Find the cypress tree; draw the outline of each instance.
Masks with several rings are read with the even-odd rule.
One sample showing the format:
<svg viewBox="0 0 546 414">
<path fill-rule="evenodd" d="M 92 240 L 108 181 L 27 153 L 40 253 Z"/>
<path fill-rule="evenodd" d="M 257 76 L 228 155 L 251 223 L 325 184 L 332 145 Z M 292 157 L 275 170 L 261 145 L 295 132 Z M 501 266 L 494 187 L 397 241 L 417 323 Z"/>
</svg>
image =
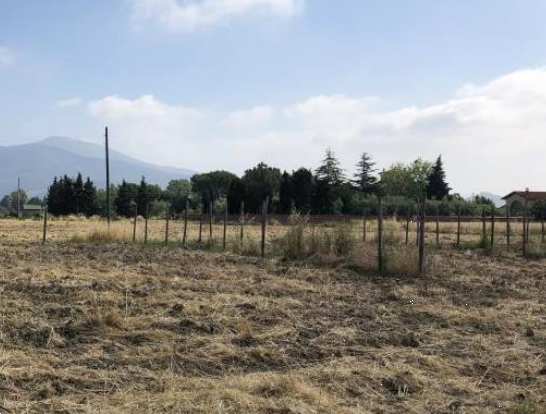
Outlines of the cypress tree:
<svg viewBox="0 0 546 414">
<path fill-rule="evenodd" d="M 279 194 L 279 201 L 281 212 L 285 214 L 290 214 L 294 206 L 293 194 L 291 186 L 291 176 L 285 170 L 281 178 Z"/>
<path fill-rule="evenodd" d="M 244 184 L 240 178 L 235 178 L 231 183 L 227 195 L 229 214 L 239 214 L 240 210 L 241 203 L 246 200 L 246 188 Z"/>
<path fill-rule="evenodd" d="M 314 180 L 313 173 L 309 169 L 301 168 L 291 174 L 291 187 L 294 206 L 298 212 L 306 214 L 310 212 L 313 194 Z"/>
<path fill-rule="evenodd" d="M 73 213 L 79 214 L 80 212 L 84 212 L 85 210 L 84 190 L 84 186 L 83 179 L 81 173 L 78 173 L 76 180 L 74 182 L 73 192 L 74 196 L 73 205 Z"/>
<path fill-rule="evenodd" d="M 437 159 L 428 178 L 427 193 L 428 198 L 431 199 L 441 200 L 448 196 L 451 190 L 449 186 L 446 181 L 446 176 L 445 172 L 443 168 L 443 163 L 441 154 Z"/>
</svg>

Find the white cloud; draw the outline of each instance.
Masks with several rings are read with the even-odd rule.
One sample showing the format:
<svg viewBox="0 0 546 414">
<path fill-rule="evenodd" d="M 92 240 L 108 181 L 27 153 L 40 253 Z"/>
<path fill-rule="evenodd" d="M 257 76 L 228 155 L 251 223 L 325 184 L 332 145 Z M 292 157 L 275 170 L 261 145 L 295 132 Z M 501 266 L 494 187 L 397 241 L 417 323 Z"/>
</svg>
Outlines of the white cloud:
<svg viewBox="0 0 546 414">
<path fill-rule="evenodd" d="M 59 108 L 70 108 L 77 107 L 81 105 L 82 105 L 83 101 L 81 98 L 71 98 L 57 101 L 56 103 L 56 107 Z"/>
<path fill-rule="evenodd" d="M 225 118 L 224 123 L 239 128 L 249 128 L 264 127 L 271 123 L 274 117 L 274 109 L 268 106 L 259 106 L 261 107 L 256 107 L 249 110 L 240 110 L 232 112 Z"/>
<path fill-rule="evenodd" d="M 186 150 L 198 136 L 196 128 L 205 116 L 205 112 L 198 109 L 180 106 L 169 105 L 159 101 L 153 95 L 146 95 L 134 100 L 124 99 L 118 96 L 109 96 L 97 101 L 91 102 L 88 106 L 88 110 L 91 116 L 110 126 L 112 131 L 112 141 L 116 143 L 118 147 L 130 154 L 145 160 L 152 160 L 160 163 L 181 164 L 182 155 L 188 153 Z"/>
<path fill-rule="evenodd" d="M 183 0 L 128 0 L 131 7 L 134 21 L 138 24 L 150 21 L 154 22 L 167 29 L 173 31 L 188 32 L 211 27 L 231 20 L 249 15 L 264 14 L 286 19 L 296 15 L 304 8 L 304 0 Z"/>
<path fill-rule="evenodd" d="M 15 55 L 13 51 L 6 47 L 0 47 L 0 67 L 6 67 L 15 64 Z"/>
<path fill-rule="evenodd" d="M 362 151 L 371 152 L 381 168 L 397 161 L 409 162 L 419 156 L 431 159 L 443 155 L 449 179 L 453 187 L 464 193 L 486 190 L 502 193 L 513 189 L 529 187 L 538 190 L 545 190 L 546 162 L 546 68 L 519 71 L 500 77 L 485 85 L 468 85 L 454 92 L 453 98 L 436 105 L 388 110 L 380 109 L 376 98 L 361 98 L 342 95 L 320 96 L 276 108 L 266 106 L 222 115 L 207 110 L 168 105 L 151 96 L 130 100 L 114 97 L 108 97 L 90 105 L 90 113 L 102 122 L 113 123 L 120 138 L 120 148 L 150 161 L 189 167 L 197 170 L 230 169 L 239 173 L 262 160 L 286 169 L 317 166 L 327 145 L 334 148 L 346 168 L 351 170 Z"/>
</svg>

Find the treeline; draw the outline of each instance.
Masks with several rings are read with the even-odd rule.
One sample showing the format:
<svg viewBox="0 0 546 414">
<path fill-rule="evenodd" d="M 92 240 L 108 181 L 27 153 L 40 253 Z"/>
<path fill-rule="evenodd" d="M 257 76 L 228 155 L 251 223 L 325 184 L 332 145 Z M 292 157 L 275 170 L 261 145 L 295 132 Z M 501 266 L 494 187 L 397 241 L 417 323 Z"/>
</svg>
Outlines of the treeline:
<svg viewBox="0 0 546 414">
<path fill-rule="evenodd" d="M 55 178 L 48 191 L 47 200 L 48 211 L 54 215 L 62 215 L 81 214 L 89 217 L 100 213 L 96 187 L 88 176 L 84 183 L 81 173 L 74 179 L 65 175 L 59 179 Z"/>
<path fill-rule="evenodd" d="M 246 213 L 259 214 L 264 200 L 269 200 L 269 212 L 276 214 L 289 214 L 295 211 L 305 214 L 376 214 L 377 194 L 384 196 L 385 214 L 394 215 L 403 215 L 414 212 L 416 202 L 424 196 L 431 200 L 428 204 L 429 214 L 453 215 L 457 212 L 466 215 L 481 215 L 485 205 L 489 210 L 494 207 L 492 201 L 478 197 L 467 201 L 457 194 L 452 194 L 446 178 L 441 156 L 433 163 L 420 159 L 408 164 L 396 164 L 378 174 L 372 159 L 367 153 L 362 154 L 353 176 L 348 177 L 332 150 L 328 149 L 319 167 L 315 171 L 305 168 L 289 172 L 261 163 L 245 172 L 241 177 L 227 171 L 215 171 L 195 175 L 189 180 L 172 180 L 164 190 L 159 186 L 147 183 L 145 177 L 138 183 L 123 182 L 110 188 L 111 196 L 110 211 L 117 216 L 132 217 L 136 214 L 143 216 L 161 216 L 167 214 L 181 214 L 187 206 L 194 211 L 202 209 L 207 213 L 211 205 L 218 213 L 227 207 L 230 214 L 238 214 L 243 204 Z M 107 211 L 105 189 L 96 189 L 89 177 L 85 182 L 80 173 L 76 178 L 64 177 L 54 180 L 47 195 L 47 205 L 50 212 L 55 215 L 80 214 L 90 216 L 97 214 L 105 215 Z"/>
</svg>

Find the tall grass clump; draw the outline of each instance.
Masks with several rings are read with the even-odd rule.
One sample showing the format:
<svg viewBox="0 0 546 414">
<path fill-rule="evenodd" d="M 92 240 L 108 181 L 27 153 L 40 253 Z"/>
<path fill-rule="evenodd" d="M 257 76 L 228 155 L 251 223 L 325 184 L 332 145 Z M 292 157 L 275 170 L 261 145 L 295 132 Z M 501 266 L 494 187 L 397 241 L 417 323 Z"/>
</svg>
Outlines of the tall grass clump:
<svg viewBox="0 0 546 414">
<path fill-rule="evenodd" d="M 289 227 L 283 236 L 276 240 L 275 247 L 278 254 L 285 260 L 304 260 L 313 257 L 325 256 L 348 257 L 354 249 L 357 242 L 351 224 L 337 224 L 329 229 L 322 226 L 309 226 L 308 219 L 295 214 L 291 219 Z"/>
<path fill-rule="evenodd" d="M 418 257 L 418 248 L 413 246 L 398 245 L 400 246 L 393 246 L 386 251 L 385 258 L 387 272 L 393 276 L 405 279 L 411 279 L 418 278 L 420 275 Z"/>
<path fill-rule="evenodd" d="M 311 249 L 309 249 L 306 239 L 307 218 L 303 217 L 298 214 L 295 214 L 290 217 L 289 227 L 284 236 L 279 239 L 277 245 L 283 258 L 289 260 L 295 260 L 307 258 Z"/>
<path fill-rule="evenodd" d="M 349 224 L 340 224 L 335 227 L 333 233 L 332 244 L 333 252 L 338 256 L 348 256 L 352 252 L 356 245 L 356 241 L 352 226 Z"/>
<path fill-rule="evenodd" d="M 71 241 L 78 243 L 107 243 L 126 242 L 130 239 L 122 232 L 117 231 L 113 230 L 94 230 L 89 233 L 81 235 L 82 234 L 72 236 Z"/>
</svg>

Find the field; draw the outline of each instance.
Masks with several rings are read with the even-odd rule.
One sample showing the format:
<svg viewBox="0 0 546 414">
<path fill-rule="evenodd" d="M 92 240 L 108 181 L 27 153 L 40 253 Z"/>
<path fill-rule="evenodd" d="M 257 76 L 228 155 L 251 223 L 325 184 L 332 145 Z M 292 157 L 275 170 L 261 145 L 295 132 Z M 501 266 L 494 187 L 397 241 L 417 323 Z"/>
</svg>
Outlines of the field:
<svg viewBox="0 0 546 414">
<path fill-rule="evenodd" d="M 88 219 L 71 217 L 49 219 L 47 229 L 47 241 L 74 241 L 87 239 L 91 236 L 107 232 L 108 227 L 105 219 L 94 218 Z M 3 218 L 0 222 L 0 240 L 5 242 L 12 241 L 38 242 L 42 240 L 43 230 L 43 222 L 39 219 L 21 221 Z M 129 242 L 133 240 L 134 220 L 120 219 L 112 222 L 110 232 L 116 240 Z M 461 242 L 478 243 L 482 236 L 482 224 L 478 219 L 461 223 Z M 405 219 L 395 220 L 387 218 L 385 222 L 385 232 L 388 237 L 399 242 L 405 242 L 406 224 Z M 440 244 L 454 244 L 457 239 L 457 222 L 440 222 L 438 226 Z M 166 220 L 150 219 L 148 226 L 148 242 L 165 242 Z M 261 238 L 259 216 L 245 223 L 245 239 L 252 244 L 258 244 Z M 270 244 L 286 233 L 288 226 L 271 219 L 267 228 L 266 240 Z M 169 241 L 173 243 L 182 242 L 184 225 L 181 219 L 169 221 Z M 238 243 L 240 235 L 240 227 L 238 222 L 230 220 L 227 231 L 227 241 L 228 247 Z M 513 218 L 510 229 L 511 241 L 517 247 L 521 241 L 522 235 L 522 222 Z M 197 220 L 189 220 L 186 238 L 189 244 L 196 243 L 199 237 L 199 224 Z M 542 223 L 532 221 L 529 226 L 531 241 L 542 242 Z M 497 222 L 495 227 L 496 241 L 499 245 L 506 244 L 507 227 L 505 223 Z M 222 243 L 223 229 L 221 217 L 216 217 L 213 226 L 213 238 L 217 245 Z M 436 244 L 436 224 L 431 217 L 426 225 L 426 237 L 428 242 Z M 364 231 L 362 220 L 354 220 L 350 223 L 353 236 L 357 239 L 361 239 Z M 366 224 L 367 240 L 371 242 L 376 239 L 377 221 L 369 220 Z M 137 223 L 135 236 L 138 242 L 144 242 L 145 221 L 141 216 Z M 409 224 L 409 241 L 414 244 L 418 225 L 413 221 Z M 202 239 L 204 243 L 209 241 L 209 224 L 205 218 L 202 227 Z M 314 227 L 323 232 L 328 232 L 331 227 L 328 223 L 315 223 Z M 486 230 L 489 236 L 491 225 L 489 218 L 486 223 Z M 307 223 L 311 228 L 313 223 Z"/>
<path fill-rule="evenodd" d="M 98 225 L 93 221 L 52 221 L 49 244 L 40 245 L 40 221 L 0 221 L 0 314 L 0 413 L 200 413 L 283 414 L 508 413 L 519 414 L 546 413 L 546 260 L 529 261 L 509 252 L 489 257 L 477 251 L 441 249 L 430 252 L 427 278 L 417 279 L 394 273 L 380 277 L 362 264 L 373 250 L 373 245 L 358 245 L 348 257 L 292 263 L 273 256 L 265 260 L 228 253 L 185 250 L 178 245 L 81 242 Z M 151 223 L 153 240 L 162 240 L 163 223 Z M 132 235 L 129 223 L 116 223 L 118 234 Z M 270 238 L 279 237 L 279 230 L 272 225 Z"/>
</svg>

